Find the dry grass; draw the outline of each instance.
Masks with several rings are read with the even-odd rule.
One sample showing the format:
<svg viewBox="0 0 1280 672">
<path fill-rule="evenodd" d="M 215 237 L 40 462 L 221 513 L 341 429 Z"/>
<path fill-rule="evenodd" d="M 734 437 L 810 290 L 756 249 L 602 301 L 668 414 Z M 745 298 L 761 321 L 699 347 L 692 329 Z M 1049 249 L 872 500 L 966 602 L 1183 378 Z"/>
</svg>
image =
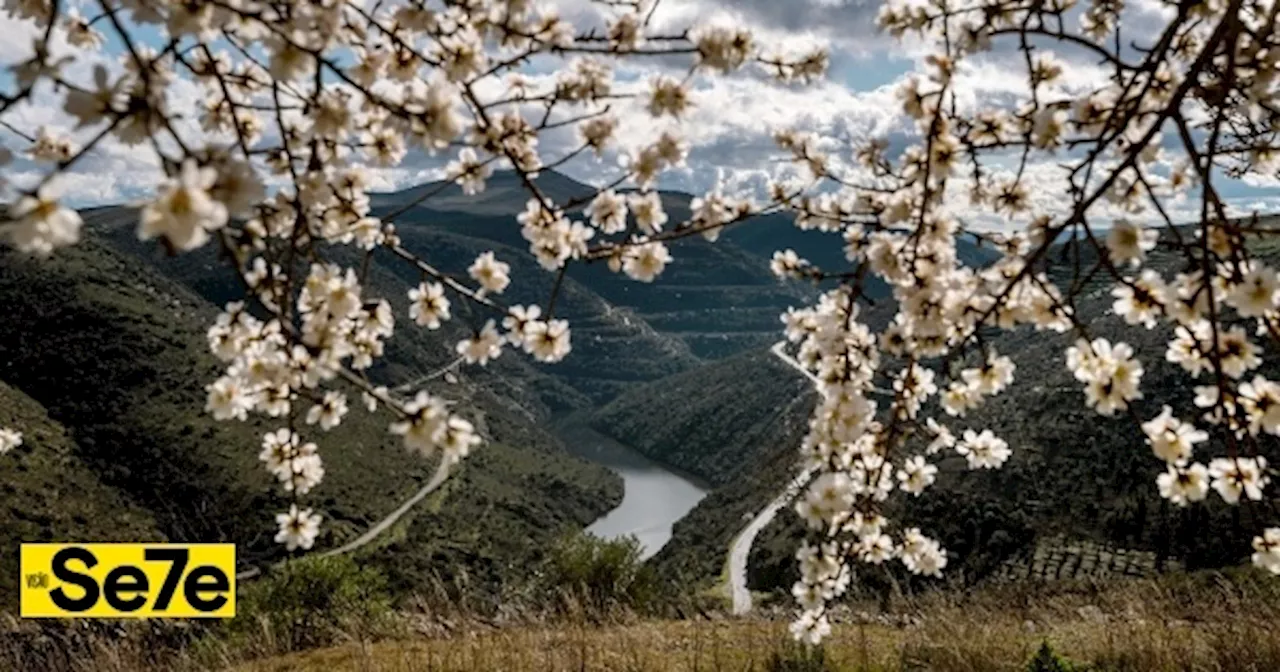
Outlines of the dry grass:
<svg viewBox="0 0 1280 672">
<path fill-rule="evenodd" d="M 398 632 L 415 634 L 364 642 L 351 635 L 344 645 L 249 661 L 257 647 L 205 640 L 200 647 L 180 649 L 162 667 L 183 670 L 223 667 L 243 672 L 288 672 L 547 671 L 706 671 L 856 670 L 1021 671 L 1044 641 L 1083 671 L 1280 671 L 1280 581 L 1247 572 L 1107 583 L 1019 584 L 966 593 L 934 593 L 920 597 L 895 599 L 891 612 L 871 614 L 854 607 L 843 613 L 823 651 L 827 665 L 797 665 L 797 648 L 788 641 L 786 618 L 664 620 L 632 618 L 601 626 L 574 619 L 494 625 L 454 611 L 408 614 Z M 132 670 L 157 668 L 157 659 L 136 648 L 142 641 L 132 638 L 94 647 L 96 654 L 53 669 Z"/>
<path fill-rule="evenodd" d="M 699 622 L 665 621 L 603 628 L 524 628 L 437 640 L 408 640 L 349 645 L 251 663 L 240 668 L 242 672 L 331 672 L 338 669 L 377 672 L 469 672 L 478 670 L 543 671 L 595 670 L 624 671 L 712 671 L 781 669 L 777 661 L 791 658 L 791 649 L 785 643 L 786 626 L 780 622 L 748 621 Z M 1270 624 L 1258 621 L 1215 633 L 1205 625 L 1096 621 L 1080 618 L 1033 631 L 1009 619 L 983 623 L 975 619 L 953 620 L 902 628 L 872 623 L 840 625 L 824 648 L 829 670 L 1022 670 L 1043 641 L 1049 641 L 1064 657 L 1108 670 L 1280 670 L 1280 649 Z"/>
<path fill-rule="evenodd" d="M 917 670 L 970 671 L 1023 670 L 1042 643 L 1048 641 L 1059 654 L 1089 670 L 1147 670 L 1280 671 L 1280 633 L 1273 627 L 1280 615 L 1280 593 L 1265 579 L 1207 577 L 1099 584 L 1082 583 L 998 588 L 965 595 L 939 594 L 899 602 L 894 614 L 873 616 L 853 611 L 836 627 L 824 650 L 828 670 Z M 388 672 L 508 670 L 708 671 L 822 669 L 778 664 L 794 657 L 795 648 L 788 645 L 784 620 L 649 621 L 602 627 L 571 625 L 459 630 L 448 636 L 354 644 L 249 663 L 239 668 L 244 672 L 297 672 L 345 670 Z"/>
<path fill-rule="evenodd" d="M 438 671 L 511 670 L 731 670 L 758 669 L 765 664 L 785 633 L 785 624 L 760 621 L 717 622 L 657 621 L 601 628 L 580 626 L 549 628 L 521 628 L 445 639 L 396 641 L 367 645 L 351 645 L 249 664 L 242 669 L 248 672 L 319 670 Z"/>
</svg>

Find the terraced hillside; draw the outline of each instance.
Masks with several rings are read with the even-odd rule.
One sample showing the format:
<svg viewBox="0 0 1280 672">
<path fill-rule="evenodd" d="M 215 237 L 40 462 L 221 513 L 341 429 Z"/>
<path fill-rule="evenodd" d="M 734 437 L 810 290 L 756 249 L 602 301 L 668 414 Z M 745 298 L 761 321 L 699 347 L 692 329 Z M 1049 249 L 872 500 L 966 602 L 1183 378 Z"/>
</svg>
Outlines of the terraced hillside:
<svg viewBox="0 0 1280 672">
<path fill-rule="evenodd" d="M 897 515 L 938 535 L 952 554 L 951 574 L 968 583 L 1004 573 L 1010 562 L 1030 557 L 1049 539 L 1064 539 L 1067 546 L 1092 544 L 1146 555 L 1154 566 L 1216 567 L 1238 563 L 1247 556 L 1258 521 L 1249 509 L 1230 507 L 1216 501 L 1182 510 L 1159 497 L 1153 482 L 1164 466 L 1143 443 L 1141 433 L 1128 418 L 1105 419 L 1084 406 L 1082 390 L 1065 366 L 1062 353 L 1074 338 L 1019 331 L 996 334 L 990 344 L 1013 359 L 1017 367 L 1014 385 L 963 419 L 947 419 L 936 408 L 926 412 L 942 417 L 956 434 L 967 428 L 990 428 L 1013 447 L 1013 458 L 998 472 L 970 472 L 958 455 L 943 459 L 938 483 Z M 805 428 L 803 404 L 790 406 L 799 419 L 773 420 L 769 433 L 753 429 L 755 423 L 776 417 L 789 399 L 763 380 L 789 390 L 788 373 L 741 365 L 736 358 L 714 363 L 694 375 L 681 375 L 646 386 L 602 409 L 598 425 L 623 428 L 637 445 L 654 454 L 688 456 L 696 465 L 735 464 L 725 479 L 706 478 L 719 485 L 677 529 L 676 536 L 659 557 L 672 570 L 713 582 L 719 575 L 728 541 L 744 524 L 743 516 L 766 504 L 793 475 L 796 448 Z M 1162 358 L 1170 329 L 1134 330 L 1110 312 L 1112 300 L 1099 279 L 1078 301 L 1077 308 L 1094 335 L 1132 343 L 1147 369 L 1141 385 L 1146 397 L 1134 406 L 1139 418 L 1154 417 L 1167 402 L 1184 418 L 1195 415 L 1186 374 Z M 750 559 L 750 585 L 755 589 L 786 588 L 795 579 L 793 555 L 801 528 L 793 512 L 786 510 L 758 538 Z M 1154 254 L 1149 265 L 1172 275 L 1185 262 L 1162 251 Z M 1271 245 L 1254 245 L 1253 253 L 1276 266 L 1280 250 Z M 707 380 L 686 393 L 684 406 L 670 398 L 685 380 Z M 709 425 L 718 431 L 697 431 L 707 409 L 724 409 Z M 1280 443 L 1268 436 L 1263 444 L 1273 462 L 1280 454 Z M 1220 436 L 1197 453 L 1222 454 Z M 1274 380 L 1280 369 L 1274 361 L 1259 371 Z M 663 409 L 660 423 L 647 420 L 649 407 Z"/>
<path fill-rule="evenodd" d="M 1147 577 L 1161 572 L 1181 570 L 1181 563 L 1163 558 L 1150 551 L 1130 550 L 1088 541 L 1073 541 L 1061 536 L 1042 539 L 1025 551 L 1006 561 L 991 577 L 998 581 L 1038 580 L 1043 581 L 1092 579 L 1101 580 L 1119 577 Z"/>
<path fill-rule="evenodd" d="M 567 276 L 590 288 L 610 304 L 626 309 L 662 334 L 678 339 L 700 357 L 716 358 L 771 343 L 779 331 L 778 315 L 788 306 L 805 303 L 813 294 L 811 288 L 778 282 L 767 269 L 773 248 L 763 257 L 734 244 L 731 230 L 715 245 L 697 237 L 672 242 L 674 260 L 653 284 L 639 283 L 609 271 L 602 263 L 572 265 Z M 484 192 L 472 197 L 464 196 L 457 187 L 432 184 L 374 197 L 375 211 L 385 213 L 400 210 L 424 194 L 444 190 L 418 206 L 412 206 L 400 219 L 410 231 L 422 226 L 501 244 L 525 254 L 527 247 L 513 218 L 522 211 L 529 196 L 511 173 L 494 174 Z M 552 170 L 541 175 L 537 185 L 560 199 L 588 197 L 592 189 Z M 675 193 L 663 193 L 664 206 L 672 222 L 688 218 L 691 196 Z M 615 337 L 609 331 L 586 323 L 587 334 L 607 341 Z M 763 223 L 754 221 L 740 226 L 745 229 Z"/>
</svg>

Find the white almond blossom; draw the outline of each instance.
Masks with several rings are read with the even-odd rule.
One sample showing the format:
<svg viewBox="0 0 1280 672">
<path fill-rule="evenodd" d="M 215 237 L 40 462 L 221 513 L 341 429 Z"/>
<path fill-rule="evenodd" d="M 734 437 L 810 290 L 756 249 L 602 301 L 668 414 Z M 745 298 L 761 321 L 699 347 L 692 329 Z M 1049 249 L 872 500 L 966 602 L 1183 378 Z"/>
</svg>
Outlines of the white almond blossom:
<svg viewBox="0 0 1280 672">
<path fill-rule="evenodd" d="M 673 258 L 666 246 L 660 242 L 641 242 L 628 248 L 624 254 L 622 269 L 627 276 L 634 280 L 642 282 L 652 282 L 662 273 L 666 266 Z"/>
<path fill-rule="evenodd" d="M 416 324 L 431 329 L 439 329 L 444 321 L 450 320 L 450 301 L 445 295 L 444 286 L 440 283 L 420 283 L 416 288 L 410 289 L 408 296 L 410 303 L 409 314 Z"/>
<path fill-rule="evenodd" d="M 1280 574 L 1280 528 L 1270 527 L 1265 530 L 1262 535 L 1254 538 L 1253 543 L 1254 552 L 1251 557 L 1253 564 L 1266 570 L 1273 574 Z"/>
<path fill-rule="evenodd" d="M 657 76 L 651 82 L 651 88 L 647 106 L 648 112 L 655 117 L 667 115 L 678 118 L 682 116 L 690 106 L 690 95 L 684 84 L 674 79 L 663 76 Z"/>
<path fill-rule="evenodd" d="M 275 542 L 283 544 L 290 553 L 298 549 L 309 550 L 314 544 L 315 540 L 319 533 L 319 528 L 322 518 L 320 514 L 312 512 L 311 508 L 301 509 L 294 503 L 287 513 L 277 514 L 276 519 L 279 530 L 275 537 Z"/>
<path fill-rule="evenodd" d="M 1212 487 L 1228 504 L 1237 504 L 1242 496 L 1250 500 L 1256 501 L 1262 498 L 1264 488 L 1270 480 L 1266 473 L 1267 462 L 1264 457 L 1238 458 L 1218 458 L 1211 461 L 1208 466 L 1208 474 L 1212 479 Z"/>
<path fill-rule="evenodd" d="M 337 426 L 348 412 L 347 397 L 339 391 L 330 390 L 324 394 L 322 400 L 311 407 L 306 417 L 306 424 L 318 424 L 322 429 L 327 431 Z"/>
<path fill-rule="evenodd" d="M 1165 473 L 1160 474 L 1157 478 L 1157 485 L 1160 495 L 1178 505 L 1184 506 L 1191 502 L 1203 501 L 1206 497 L 1209 489 L 1210 476 L 1208 470 L 1202 463 L 1192 463 L 1186 466 L 1170 465 Z"/>
<path fill-rule="evenodd" d="M 625 230 L 627 221 L 627 199 L 611 190 L 606 190 L 599 193 L 588 206 L 584 212 L 590 219 L 591 224 L 605 234 L 617 234 Z"/>
<path fill-rule="evenodd" d="M 52 163 L 58 163 L 68 161 L 76 151 L 70 139 L 47 126 L 41 126 L 38 130 L 36 136 L 27 152 L 28 156 L 36 161 Z"/>
<path fill-rule="evenodd" d="M 1243 277 L 1242 281 L 1229 292 L 1225 299 L 1242 317 L 1257 317 L 1277 308 L 1276 299 L 1280 289 L 1280 277 L 1275 270 L 1258 263 Z"/>
<path fill-rule="evenodd" d="M 0 241 L 22 253 L 47 256 L 80 240 L 84 222 L 58 199 L 57 179 L 123 147 L 170 177 L 142 188 L 137 236 L 175 254 L 213 243 L 244 297 L 219 314 L 205 336 L 222 369 L 206 383 L 206 410 L 217 420 L 277 419 L 262 448 L 263 461 L 296 501 L 322 481 L 319 452 L 290 429 L 299 421 L 331 431 L 348 416 L 347 395 L 359 393 L 368 411 L 389 413 L 389 431 L 425 458 L 450 467 L 484 442 L 463 411 L 424 391 L 405 401 L 380 366 L 397 324 L 373 260 L 420 284 L 408 291 L 410 319 L 429 330 L 457 320 L 459 360 L 485 366 L 508 346 L 539 362 L 557 362 L 571 354 L 571 326 L 554 308 L 571 266 L 591 263 L 648 283 L 679 261 L 681 237 L 712 241 L 761 217 L 788 216 L 802 236 L 824 236 L 850 264 L 822 269 L 780 249 L 772 268 L 779 277 L 812 281 L 811 300 L 781 316 L 786 342 L 819 392 L 799 455 L 815 481 L 796 507 L 811 526 L 799 550 L 795 637 L 816 643 L 830 632 L 829 605 L 847 593 L 854 563 L 899 560 L 914 574 L 936 577 L 949 563 L 941 543 L 882 515 L 891 497 L 917 494 L 938 476 L 925 457 L 954 447 L 975 468 L 999 468 L 1015 449 L 984 426 L 955 435 L 928 414 L 975 419 L 989 398 L 1029 385 L 1048 396 L 1052 381 L 1016 381 L 1013 360 L 994 351 L 998 331 L 1031 337 L 1073 332 L 1066 365 L 1104 424 L 1167 463 L 1155 488 L 1177 506 L 1205 500 L 1210 487 L 1228 502 L 1267 500 L 1270 473 L 1261 442 L 1280 432 L 1280 387 L 1261 373 L 1280 333 L 1279 278 L 1267 260 L 1274 232 L 1251 206 L 1220 197 L 1228 180 L 1270 180 L 1277 164 L 1275 49 L 1267 46 L 1274 1 L 1165 12 L 1094 2 L 1063 22 L 1068 3 L 884 2 L 875 24 L 923 52 L 921 69 L 893 89 L 894 141 L 853 132 L 857 142 L 784 127 L 773 134 L 777 152 L 759 160 L 749 194 L 739 173 L 690 198 L 687 211 L 655 190 L 672 178 L 703 183 L 705 130 L 698 126 L 724 75 L 733 86 L 767 75 L 781 85 L 761 95 L 780 110 L 811 103 L 796 90 L 823 75 L 831 58 L 824 46 L 773 44 L 729 16 L 686 27 L 675 14 L 651 22 L 648 3 L 618 3 L 570 21 L 536 0 L 363 7 L 349 3 L 249 9 L 237 4 L 127 2 L 99 22 L 63 4 L 17 0 L 7 5 L 24 49 L 0 114 L 8 134 L 0 165 L 21 154 L 33 164 L 0 176 L 6 202 Z M 447 217 L 449 199 L 485 192 L 495 170 L 510 170 L 526 207 L 509 223 L 546 276 L 531 281 L 488 251 L 460 275 L 437 247 L 406 233 L 423 218 Z M 419 154 L 450 153 L 441 185 L 414 187 L 400 213 L 383 207 L 369 190 Z M 985 52 L 998 53 L 1016 81 L 1005 96 L 975 96 L 963 84 Z M 291 551 L 313 547 L 321 517 L 296 502 L 278 517 L 277 541 Z M 581 161 L 607 160 L 584 193 L 565 194 L 537 178 L 551 169 L 582 170 Z M 1076 78 L 1056 48 L 1084 49 L 1108 65 L 1087 78 Z M 1253 544 L 1254 562 L 1275 573 L 1280 528 L 1266 527 Z M 47 94 L 75 127 L 74 136 L 29 112 Z M 1175 378 L 1143 391 L 1148 347 Z M 1145 398 L 1172 388 L 1195 394 L 1189 407 Z M 1109 305 L 1118 319 L 1088 320 L 1091 305 Z M 982 241 L 983 259 L 967 258 L 961 240 Z M 633 77 L 635 64 L 664 69 L 652 77 Z M 233 32 L 235 50 L 216 39 L 219 26 Z M 198 91 L 195 109 L 181 109 L 188 88 Z M 549 297 L 527 297 L 533 286 L 552 286 Z"/>
<path fill-rule="evenodd" d="M 527 324 L 524 330 L 524 337 L 525 349 L 539 360 L 548 363 L 558 362 L 568 355 L 571 350 L 569 322 L 562 320 L 551 320 L 549 321 L 532 321 Z"/>
<path fill-rule="evenodd" d="M 1131 401 L 1142 398 L 1140 383 L 1144 370 L 1140 362 L 1133 357 L 1133 349 L 1126 343 L 1112 344 L 1104 339 L 1097 339 L 1090 343 L 1081 342 L 1067 350 L 1068 367 L 1072 369 L 1077 379 L 1085 383 L 1086 404 L 1103 416 L 1113 416 L 1118 411 L 1126 409 Z"/>
<path fill-rule="evenodd" d="M 956 451 L 967 459 L 970 469 L 976 469 L 981 468 L 985 469 L 998 468 L 1011 456 L 1012 452 L 1005 441 L 995 436 L 991 430 L 982 430 L 980 433 L 970 429 L 964 431 L 962 440 L 957 443 Z"/>
<path fill-rule="evenodd" d="M 938 470 L 936 466 L 927 463 L 923 456 L 914 456 L 907 460 L 897 474 L 901 489 L 914 495 L 918 495 L 934 482 Z"/>
<path fill-rule="evenodd" d="M 654 191 L 648 191 L 628 195 L 628 206 L 638 228 L 646 235 L 652 235 L 660 232 L 669 219 L 664 209 L 659 193 Z"/>
<path fill-rule="evenodd" d="M 444 400 L 424 392 L 418 392 L 414 398 L 402 406 L 407 418 L 391 425 L 390 430 L 393 434 L 402 435 L 405 447 L 423 453 L 430 453 L 437 445 L 442 437 L 447 424 L 449 415 Z"/>
<path fill-rule="evenodd" d="M 0 455 L 5 454 L 22 445 L 23 445 L 23 434 L 15 429 L 4 427 L 0 427 Z"/>
<path fill-rule="evenodd" d="M 208 242 L 210 233 L 221 228 L 226 224 L 228 215 L 225 205 L 211 197 L 210 191 L 217 182 L 217 172 L 211 167 L 200 167 L 193 159 L 188 159 L 182 165 L 179 175 L 162 188 L 158 197 L 142 210 L 137 233 L 141 240 L 163 237 L 176 249 L 185 251 L 197 248 Z"/>
<path fill-rule="evenodd" d="M 1275 435 L 1280 433 L 1280 385 L 1259 375 L 1249 381 L 1240 384 L 1238 398 L 1248 420 L 1248 432 L 1255 436 L 1262 432 Z"/>
<path fill-rule="evenodd" d="M 1189 423 L 1185 423 L 1173 416 L 1171 408 L 1165 404 L 1160 415 L 1142 424 L 1142 428 L 1147 437 L 1147 443 L 1157 457 L 1171 464 L 1184 464 L 1191 458 L 1194 444 L 1208 441 L 1208 434 Z"/>
<path fill-rule="evenodd" d="M 926 449 L 927 454 L 933 455 L 946 449 L 954 448 L 956 444 L 956 440 L 954 436 L 946 426 L 939 423 L 933 418 L 928 418 L 926 422 L 927 428 L 932 438 Z"/>
<path fill-rule="evenodd" d="M 1126 219 L 1120 219 L 1113 222 L 1106 239 L 1107 248 L 1113 261 L 1117 263 L 1129 263 L 1136 266 L 1144 260 L 1147 253 L 1155 248 L 1159 235 L 1157 230 L 1145 228 Z"/>
<path fill-rule="evenodd" d="M 497 358 L 501 353 L 503 339 L 497 330 L 493 320 L 489 320 L 480 331 L 473 336 L 457 343 L 456 350 L 465 360 L 469 364 L 477 364 L 484 366 L 490 361 Z"/>
<path fill-rule="evenodd" d="M 36 194 L 22 197 L 16 204 L 10 207 L 6 217 L 12 219 L 7 225 L 0 219 L 0 233 L 7 234 L 8 243 L 21 252 L 47 257 L 59 248 L 79 242 L 83 222 L 79 214 L 59 204 L 60 191 L 52 181 L 40 187 Z"/>
<path fill-rule="evenodd" d="M 503 319 L 502 325 L 508 331 L 507 342 L 524 348 L 529 333 L 529 326 L 540 323 L 541 309 L 538 305 L 518 306 L 510 307 L 507 317 Z"/>
</svg>

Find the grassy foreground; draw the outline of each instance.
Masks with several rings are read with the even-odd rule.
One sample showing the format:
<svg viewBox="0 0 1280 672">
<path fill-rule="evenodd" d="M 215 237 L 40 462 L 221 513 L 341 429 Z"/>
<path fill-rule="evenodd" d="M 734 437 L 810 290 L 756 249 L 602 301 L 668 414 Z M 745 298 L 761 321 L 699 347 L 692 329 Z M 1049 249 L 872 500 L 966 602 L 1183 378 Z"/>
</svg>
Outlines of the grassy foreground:
<svg viewBox="0 0 1280 672">
<path fill-rule="evenodd" d="M 991 589 L 968 595 L 937 595 L 905 602 L 891 614 L 849 613 L 820 652 L 790 643 L 785 619 L 637 620 L 616 625 L 546 624 L 502 628 L 456 627 L 448 635 L 356 643 L 255 661 L 236 667 L 243 672 L 287 672 L 350 670 L 386 671 L 563 670 L 689 671 L 750 670 L 1024 670 L 1038 672 L 1096 670 L 1280 670 L 1279 593 L 1266 577 L 1212 575 L 1109 584 L 1079 584 Z M 1047 643 L 1054 654 L 1046 656 L 1039 650 Z"/>
<path fill-rule="evenodd" d="M 709 597 L 674 609 L 659 593 L 644 599 L 644 584 L 617 574 L 594 575 L 593 584 L 628 585 L 627 593 L 582 593 L 557 597 L 554 589 L 509 596 L 494 611 L 444 594 L 418 596 L 394 609 L 380 590 L 377 572 L 348 561 L 322 562 L 271 578 L 243 594 L 236 619 L 219 622 L 150 621 L 127 623 L 77 621 L 31 622 L 0 615 L 0 670 L 124 672 L 140 670 L 268 672 L 565 671 L 807 672 L 921 670 L 986 672 L 1280 671 L 1280 580 L 1253 569 L 1164 575 L 1154 579 L 1007 583 L 970 590 L 934 590 L 921 595 L 893 594 L 840 607 L 832 634 L 821 649 L 798 646 L 787 635 L 788 606 L 764 606 L 760 616 L 730 619 Z M 559 575 L 553 586 L 567 584 Z"/>
<path fill-rule="evenodd" d="M 996 623 L 961 622 L 939 627 L 899 628 L 877 624 L 839 626 L 822 653 L 805 651 L 787 642 L 784 622 L 734 621 L 711 622 L 661 621 L 602 628 L 526 628 L 437 640 L 406 640 L 349 645 L 255 662 L 238 669 L 248 672 L 362 670 L 385 672 L 504 670 L 632 670 L 637 671 L 806 670 L 1027 670 L 1043 642 L 1049 642 L 1064 660 L 1083 663 L 1067 669 L 1132 670 L 1280 670 L 1280 649 L 1268 624 L 1254 622 L 1242 629 L 1213 634 L 1199 624 L 1111 623 L 1076 620 L 1037 631 L 1007 621 Z"/>
</svg>

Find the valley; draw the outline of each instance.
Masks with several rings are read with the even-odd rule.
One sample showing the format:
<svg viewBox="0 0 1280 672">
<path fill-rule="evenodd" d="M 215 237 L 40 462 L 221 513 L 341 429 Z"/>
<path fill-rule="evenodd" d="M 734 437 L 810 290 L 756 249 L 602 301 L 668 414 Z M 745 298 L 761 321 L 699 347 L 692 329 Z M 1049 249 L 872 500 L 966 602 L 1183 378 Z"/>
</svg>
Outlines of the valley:
<svg viewBox="0 0 1280 672">
<path fill-rule="evenodd" d="M 839 246 L 816 244 L 780 217 L 731 228 L 716 245 L 699 239 L 673 243 L 675 260 L 655 283 L 636 283 L 595 264 L 575 265 L 562 281 L 556 312 L 573 326 L 573 352 L 563 363 L 545 366 L 511 352 L 485 368 L 458 366 L 451 346 L 477 325 L 478 316 L 462 316 L 432 333 L 407 322 L 407 291 L 420 277 L 397 259 L 375 255 L 368 265 L 368 292 L 389 301 L 401 325 L 372 380 L 397 385 L 407 381 L 458 400 L 484 427 L 490 442 L 438 490 L 414 505 L 357 555 L 386 570 L 397 591 L 417 592 L 433 581 L 467 580 L 496 598 L 543 558 L 553 541 L 581 529 L 605 537 L 634 534 L 646 563 L 671 584 L 699 590 L 723 584 L 729 564 L 736 595 L 783 592 L 793 583 L 798 520 L 779 497 L 797 477 L 795 451 L 814 403 L 809 380 L 769 348 L 780 339 L 779 313 L 812 300 L 818 288 L 774 279 L 767 266 L 773 249 L 794 247 L 829 265 L 839 262 Z M 23 450 L 23 469 L 37 469 L 37 445 L 83 466 L 84 491 L 122 512 L 102 535 L 236 541 L 251 568 L 279 558 L 279 547 L 258 531 L 282 502 L 254 458 L 265 424 L 214 423 L 201 413 L 203 386 L 216 371 L 201 335 L 217 309 L 240 292 L 211 248 L 176 257 L 135 239 L 136 210 L 100 207 L 85 212 L 89 240 L 42 265 L 8 254 L 0 265 L 0 310 L 15 318 L 0 325 L 0 380 L 52 428 Z M 1245 537 L 1251 525 L 1211 506 L 1195 513 L 1168 510 L 1147 491 L 1157 465 L 1124 433 L 1088 419 L 1060 358 L 1063 342 L 1033 342 L 1023 331 L 996 336 L 992 344 L 1015 359 L 1018 375 L 1014 389 L 977 410 L 965 423 L 992 427 L 1016 447 L 1011 466 L 995 475 L 965 473 L 953 457 L 942 462 L 947 476 L 907 514 L 909 522 L 939 530 L 965 584 L 1017 575 L 1051 539 L 1094 543 L 1196 568 L 1234 564 L 1246 544 L 1204 546 L 1200 530 Z M 511 216 L 523 205 L 522 192 L 508 175 L 498 174 L 478 197 L 435 184 L 374 197 L 375 213 L 404 212 L 396 226 L 405 248 L 427 250 L 445 273 L 462 274 L 477 254 L 490 248 L 532 282 L 510 289 L 510 303 L 533 303 L 544 299 L 556 278 L 534 266 Z M 384 421 L 368 418 L 319 438 L 331 474 L 320 491 L 327 522 L 317 548 L 336 548 L 355 540 L 429 481 L 434 466 L 406 453 L 386 435 Z M 11 465 L 0 471 L 0 485 L 17 495 L 0 527 L 0 537 L 19 538 L 48 506 L 20 485 Z M 1079 306 L 1105 334 L 1116 322 L 1106 296 L 1090 296 Z M 563 197 L 587 192 L 589 188 L 549 170 L 539 185 Z M 50 518 L 51 538 L 71 538 L 82 528 Z M 1148 376 L 1153 386 L 1172 385 L 1172 373 L 1156 362 Z M 662 196 L 674 218 L 689 207 L 687 195 Z M 980 262 L 992 252 L 963 240 L 960 253 Z M 880 301 L 865 319 L 885 321 L 892 306 Z M 413 203 L 423 191 L 442 191 L 427 205 Z"/>
<path fill-rule="evenodd" d="M 368 292 L 390 302 L 401 326 L 371 378 L 391 385 L 410 381 L 459 401 L 483 427 L 490 442 L 442 487 L 411 507 L 358 555 L 388 570 L 394 586 L 408 592 L 464 573 L 489 591 L 501 591 L 559 535 L 585 528 L 605 536 L 636 532 L 648 557 L 665 547 L 674 526 L 721 478 L 706 479 L 687 459 L 620 447 L 616 440 L 589 427 L 598 408 L 646 383 L 697 370 L 714 358 L 728 358 L 776 336 L 779 312 L 808 300 L 813 290 L 777 282 L 768 271 L 768 260 L 724 241 L 715 246 L 700 240 L 674 246 L 677 260 L 656 284 L 643 285 L 588 265 L 564 278 L 556 310 L 574 325 L 573 355 L 558 365 L 541 365 L 512 352 L 485 368 L 455 366 L 452 344 L 476 325 L 475 316 L 462 316 L 435 333 L 417 329 L 407 322 L 407 290 L 419 279 L 396 259 L 376 256 L 368 269 Z M 45 261 L 0 252 L 0 308 L 15 318 L 0 325 L 0 380 L 44 406 L 51 420 L 67 423 L 67 453 L 155 530 L 144 534 L 121 522 L 120 534 L 174 540 L 236 541 L 247 571 L 274 561 L 281 550 L 262 531 L 282 501 L 255 459 L 260 438 L 270 422 L 215 423 L 203 413 L 203 386 L 217 374 L 201 335 L 221 305 L 241 297 L 238 284 L 211 246 L 176 257 L 135 237 L 136 209 L 103 206 L 85 211 L 87 241 Z M 334 435 L 317 436 L 328 472 L 317 503 L 327 519 L 317 549 L 336 548 L 359 538 L 429 481 L 435 467 L 404 452 L 373 417 L 346 422 Z M 513 289 L 506 299 L 518 304 L 544 300 L 555 277 L 536 269 L 511 220 L 520 203 L 500 174 L 481 198 L 446 194 L 398 223 L 404 245 L 429 250 L 444 272 L 461 274 L 479 252 L 490 248 L 534 282 Z M 20 489 L 0 525 L 0 538 L 22 538 L 21 518 L 35 516 L 41 501 Z M 55 444 L 32 429 L 22 453 L 37 461 Z M 403 208 L 412 191 L 375 196 L 375 212 Z M 570 192 L 587 188 L 552 171 L 542 177 L 548 189 Z M 48 538 L 74 538 L 77 527 L 53 523 Z M 20 473 L 0 471 L 0 486 L 19 489 Z M 688 196 L 670 194 L 669 208 L 687 208 Z M 571 417 L 583 427 L 557 434 Z"/>
<path fill-rule="evenodd" d="M 588 427 L 574 424 L 564 428 L 558 433 L 572 454 L 608 468 L 619 475 L 623 482 L 623 498 L 616 508 L 609 511 L 586 528 L 586 532 L 605 539 L 633 536 L 639 540 L 642 561 L 659 552 L 672 536 L 672 527 L 706 496 L 710 486 L 690 476 L 678 473 L 673 468 L 657 463 L 635 450 Z"/>
<path fill-rule="evenodd" d="M 0 22 L 0 669 L 39 672 L 590 672 L 1280 672 L 1280 1 L 758 0 L 94 0 L 5 0 Z"/>
</svg>

